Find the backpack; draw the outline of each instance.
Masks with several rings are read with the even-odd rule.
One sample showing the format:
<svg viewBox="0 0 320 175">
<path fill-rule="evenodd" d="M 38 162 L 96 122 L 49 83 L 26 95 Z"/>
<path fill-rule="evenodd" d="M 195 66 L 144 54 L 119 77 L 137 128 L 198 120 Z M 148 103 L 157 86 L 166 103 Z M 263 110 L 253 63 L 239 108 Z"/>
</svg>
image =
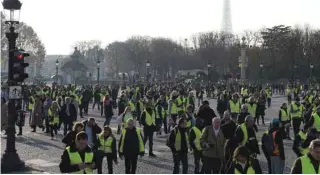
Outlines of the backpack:
<svg viewBox="0 0 320 175">
<path fill-rule="evenodd" d="M 274 147 L 273 141 L 273 137 L 271 132 L 268 132 L 268 134 L 265 133 L 262 138 L 262 144 L 265 148 L 268 155 L 271 156 L 275 148 Z"/>
</svg>

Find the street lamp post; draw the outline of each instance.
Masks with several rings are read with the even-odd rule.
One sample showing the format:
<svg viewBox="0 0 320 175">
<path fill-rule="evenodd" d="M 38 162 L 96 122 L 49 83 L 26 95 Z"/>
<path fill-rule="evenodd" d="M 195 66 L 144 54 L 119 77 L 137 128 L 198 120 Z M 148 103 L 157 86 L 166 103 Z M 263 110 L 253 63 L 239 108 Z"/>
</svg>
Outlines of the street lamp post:
<svg viewBox="0 0 320 175">
<path fill-rule="evenodd" d="M 310 67 L 309 79 L 309 83 L 311 86 L 312 82 L 312 75 L 314 66 L 311 62 Z"/>
<path fill-rule="evenodd" d="M 263 81 L 263 68 L 264 66 L 262 62 L 260 62 L 260 86 L 262 89 Z"/>
<path fill-rule="evenodd" d="M 149 58 L 146 63 L 147 75 L 146 74 L 147 82 L 149 82 L 149 69 L 151 65 L 150 60 Z"/>
<path fill-rule="evenodd" d="M 100 82 L 100 60 L 97 60 L 97 82 L 98 86 L 100 84 L 99 80 Z"/>
<path fill-rule="evenodd" d="M 247 46 L 245 42 L 246 40 L 246 38 L 244 37 L 242 37 L 242 43 L 240 47 L 241 47 L 241 53 L 239 59 L 239 64 L 241 75 L 241 80 L 244 82 L 246 79 L 246 69 L 248 65 L 248 57 L 246 55 L 246 50 Z"/>
<path fill-rule="evenodd" d="M 5 152 L 2 156 L 1 161 L 1 173 L 6 173 L 15 171 L 19 171 L 25 169 L 25 162 L 21 161 L 19 156 L 16 150 L 15 143 L 15 124 L 17 116 L 17 110 L 15 105 L 17 101 L 22 99 L 14 100 L 16 99 L 9 99 L 8 106 L 8 120 L 7 135 L 6 148 Z M 15 32 L 15 25 L 19 24 L 20 11 L 22 4 L 19 0 L 4 0 L 2 4 L 3 4 L 3 8 L 5 13 L 9 13 L 5 15 L 10 18 L 4 22 L 9 26 L 9 30 L 6 34 L 8 41 L 9 49 L 8 47 L 9 55 L 9 67 L 8 65 L 9 81 L 9 86 L 19 85 L 11 81 L 13 76 L 13 70 L 12 70 L 14 62 L 13 64 L 14 51 L 16 47 L 16 40 L 19 34 Z"/>
<path fill-rule="evenodd" d="M 57 85 L 58 83 L 58 70 L 59 66 L 58 68 L 59 64 L 59 60 L 57 59 L 55 63 L 56 63 L 56 76 L 55 77 Z"/>
<path fill-rule="evenodd" d="M 207 83 L 209 87 L 210 81 L 210 77 L 211 79 L 210 74 L 210 70 L 211 66 L 212 66 L 210 61 L 208 61 L 207 66 L 208 78 L 208 82 Z"/>
</svg>

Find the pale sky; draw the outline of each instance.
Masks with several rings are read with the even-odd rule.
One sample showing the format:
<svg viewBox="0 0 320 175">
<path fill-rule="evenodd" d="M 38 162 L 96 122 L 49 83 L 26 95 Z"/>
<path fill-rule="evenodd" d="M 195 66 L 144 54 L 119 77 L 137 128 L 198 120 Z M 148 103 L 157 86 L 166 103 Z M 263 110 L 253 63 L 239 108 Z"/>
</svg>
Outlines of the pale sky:
<svg viewBox="0 0 320 175">
<path fill-rule="evenodd" d="M 19 0 L 23 3 L 20 20 L 33 27 L 45 45 L 48 54 L 69 54 L 72 50 L 72 46 L 76 41 L 83 40 L 101 40 L 104 48 L 108 43 L 118 40 L 122 41 L 133 35 L 141 35 L 170 37 L 176 40 L 181 40 L 189 37 L 194 33 L 214 30 L 219 31 L 222 23 L 222 18 L 223 0 Z M 316 28 L 320 28 L 320 13 L 319 9 L 320 5 L 320 0 L 231 0 L 232 22 L 234 32 L 239 33 L 244 30 L 248 29 L 252 30 L 280 24 L 289 25 L 303 25 L 308 24 L 312 27 Z"/>
</svg>

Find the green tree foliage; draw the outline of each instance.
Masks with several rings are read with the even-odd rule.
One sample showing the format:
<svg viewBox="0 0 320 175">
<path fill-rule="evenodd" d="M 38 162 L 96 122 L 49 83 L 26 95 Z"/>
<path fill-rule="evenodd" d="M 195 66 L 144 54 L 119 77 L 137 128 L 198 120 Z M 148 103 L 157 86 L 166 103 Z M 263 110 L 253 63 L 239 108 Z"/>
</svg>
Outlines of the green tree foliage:
<svg viewBox="0 0 320 175">
<path fill-rule="evenodd" d="M 31 26 L 29 26 L 25 23 L 21 22 L 20 24 L 16 26 L 16 30 L 19 34 L 18 39 L 17 37 L 16 45 L 17 47 L 25 50 L 30 53 L 30 56 L 26 58 L 28 63 L 33 63 L 38 62 L 39 66 L 43 63 L 46 53 L 45 47 L 36 33 Z M 1 12 L 1 59 L 2 69 L 6 69 L 8 61 L 8 41 L 5 35 L 5 34 L 8 30 L 8 26 L 4 23 L 5 19 L 5 17 Z"/>
</svg>

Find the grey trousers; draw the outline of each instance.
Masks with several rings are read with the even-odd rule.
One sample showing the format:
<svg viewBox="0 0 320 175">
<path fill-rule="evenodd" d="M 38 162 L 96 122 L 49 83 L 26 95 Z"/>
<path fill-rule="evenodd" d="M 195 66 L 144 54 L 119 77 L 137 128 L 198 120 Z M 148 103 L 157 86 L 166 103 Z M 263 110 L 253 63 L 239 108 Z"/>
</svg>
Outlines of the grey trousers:
<svg viewBox="0 0 320 175">
<path fill-rule="evenodd" d="M 282 160 L 281 161 L 280 156 L 271 156 L 271 173 L 274 174 L 283 174 L 285 164 L 284 160 Z"/>
</svg>

